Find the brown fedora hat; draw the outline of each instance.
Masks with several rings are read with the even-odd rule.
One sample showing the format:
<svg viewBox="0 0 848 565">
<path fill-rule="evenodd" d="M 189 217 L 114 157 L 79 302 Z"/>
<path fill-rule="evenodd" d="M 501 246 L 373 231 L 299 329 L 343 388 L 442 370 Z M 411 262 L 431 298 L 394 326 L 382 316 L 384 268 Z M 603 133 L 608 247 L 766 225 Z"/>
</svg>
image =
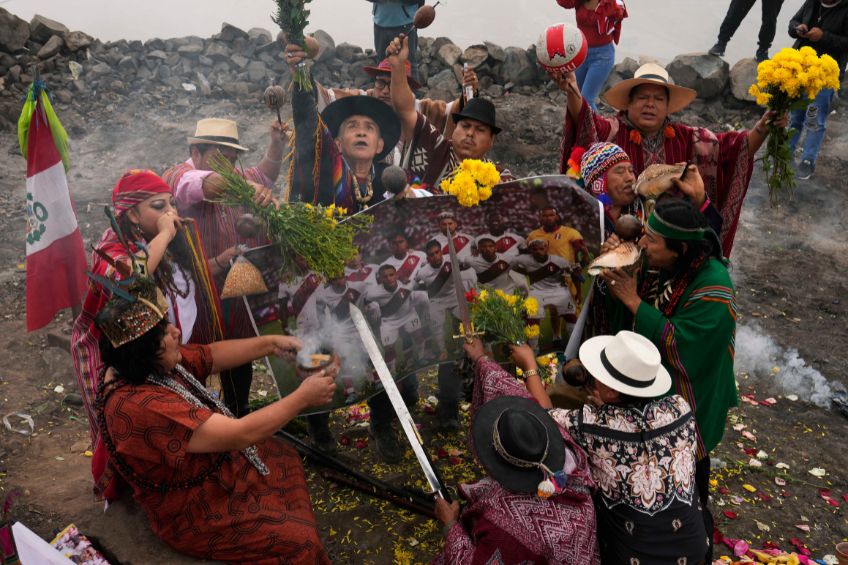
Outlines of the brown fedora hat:
<svg viewBox="0 0 848 565">
<path fill-rule="evenodd" d="M 666 70 L 661 66 L 654 63 L 647 63 L 638 68 L 633 78 L 621 81 L 606 91 L 602 96 L 605 101 L 615 108 L 622 111 L 626 109 L 629 103 L 631 90 L 637 86 L 644 84 L 658 85 L 667 88 L 669 95 L 668 113 L 672 114 L 688 106 L 697 96 L 696 91 L 688 88 L 675 85 Z"/>
<path fill-rule="evenodd" d="M 248 148 L 240 145 L 238 131 L 236 122 L 232 120 L 216 118 L 208 118 L 197 121 L 196 131 L 193 137 L 188 137 L 189 145 L 204 144 L 219 145 L 233 148 L 240 151 L 248 151 Z"/>
</svg>

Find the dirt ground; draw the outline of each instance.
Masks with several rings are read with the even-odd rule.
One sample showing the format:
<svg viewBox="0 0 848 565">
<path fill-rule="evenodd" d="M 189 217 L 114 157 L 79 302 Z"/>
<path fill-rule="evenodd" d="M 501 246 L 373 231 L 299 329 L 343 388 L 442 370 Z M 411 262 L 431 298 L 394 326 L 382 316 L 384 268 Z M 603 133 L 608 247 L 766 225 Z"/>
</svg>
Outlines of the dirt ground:
<svg viewBox="0 0 848 565">
<path fill-rule="evenodd" d="M 73 402 L 76 386 L 67 347 L 70 323 L 67 312 L 46 330 L 27 334 L 24 322 L 24 165 L 11 132 L 0 133 L 0 230 L 8 235 L 0 242 L 0 414 L 28 413 L 35 421 L 35 433 L 26 436 L 0 428 L 0 499 L 15 488 L 22 492 L 10 515 L 46 538 L 73 521 L 119 563 L 198 563 L 173 553 L 150 533 L 141 511 L 130 502 L 118 502 L 106 512 L 91 496 L 87 428 L 81 408 Z M 848 259 L 845 242 L 848 162 L 848 120 L 843 107 L 832 119 L 815 180 L 800 183 L 794 200 L 777 208 L 770 207 L 760 173 L 756 173 L 745 207 L 733 259 L 742 325 L 755 327 L 781 347 L 797 349 L 799 356 L 831 382 L 848 384 L 848 334 L 845 330 Z M 756 548 L 770 542 L 789 550 L 793 539 L 806 544 L 816 557 L 834 553 L 834 544 L 848 538 L 848 420 L 836 411 L 815 406 L 777 386 L 774 370 L 739 373 L 740 392 L 762 403 L 743 402 L 732 414 L 725 437 L 717 453 L 713 507 L 719 530 L 729 538 L 743 538 Z M 97 240 L 104 226 L 102 207 L 116 178 L 127 168 L 149 167 L 160 171 L 188 155 L 185 140 L 198 118 L 210 115 L 233 117 L 241 124 L 244 140 L 258 158 L 264 145 L 264 122 L 271 118 L 258 103 L 246 108 L 221 100 L 204 107 L 140 96 L 119 104 L 104 96 L 97 109 L 56 108 L 73 138 L 70 180 L 86 245 Z M 324 480 L 313 466 L 306 467 L 323 538 L 334 563 L 427 562 L 441 546 L 437 523 Z M 424 487 L 410 451 L 400 466 L 379 465 L 365 431 L 340 412 L 333 416 L 334 430 L 351 441 L 340 449 L 342 458 L 389 481 Z M 518 174 L 555 170 L 559 110 L 545 105 L 539 110 L 551 126 L 547 139 L 513 137 L 518 149 L 498 153 Z M 422 410 L 418 418 L 448 484 L 471 480 L 479 475 L 461 434 L 449 437 L 432 434 L 436 419 Z M 505 116 L 524 117 L 527 101 L 512 95 L 499 104 Z M 822 478 L 809 473 L 815 468 L 825 469 Z M 433 381 L 425 379 L 422 399 Z M 723 546 L 716 555 L 730 554 Z"/>
</svg>

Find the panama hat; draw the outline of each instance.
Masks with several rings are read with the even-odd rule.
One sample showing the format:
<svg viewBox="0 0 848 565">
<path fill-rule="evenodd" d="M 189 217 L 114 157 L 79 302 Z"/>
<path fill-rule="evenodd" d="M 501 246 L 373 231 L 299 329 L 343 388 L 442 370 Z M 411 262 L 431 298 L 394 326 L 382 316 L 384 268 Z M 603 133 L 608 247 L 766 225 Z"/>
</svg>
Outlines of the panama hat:
<svg viewBox="0 0 848 565">
<path fill-rule="evenodd" d="M 587 370 L 596 380 L 617 391 L 634 397 L 651 398 L 659 396 L 667 392 L 671 385 L 671 377 L 667 370 L 662 366 L 660 353 L 656 346 L 646 337 L 631 331 L 621 331 L 614 336 L 599 336 L 589 339 L 580 346 L 579 358 Z"/>
<path fill-rule="evenodd" d="M 658 85 L 667 88 L 669 93 L 668 112 L 670 114 L 678 111 L 689 105 L 697 96 L 696 90 L 675 85 L 668 73 L 663 67 L 654 63 L 647 63 L 638 68 L 632 79 L 622 80 L 606 91 L 602 96 L 605 101 L 618 110 L 626 110 L 630 100 L 630 92 L 637 86 L 644 84 Z"/>
<path fill-rule="evenodd" d="M 540 483 L 545 480 L 547 471 L 554 473 L 563 469 L 566 461 L 565 444 L 559 428 L 547 411 L 530 399 L 513 396 L 502 396 L 486 402 L 475 414 L 471 429 L 474 449 L 478 459 L 489 475 L 508 490 L 523 493 L 536 493 Z"/>
<path fill-rule="evenodd" d="M 361 95 L 355 95 L 338 99 L 327 106 L 320 115 L 326 125 L 332 137 L 336 138 L 343 122 L 350 117 L 356 115 L 366 116 L 372 119 L 378 125 L 383 144 L 383 150 L 375 156 L 374 161 L 380 161 L 394 149 L 397 144 L 401 134 L 401 126 L 400 121 L 393 109 L 388 105 L 373 97 Z"/>
<path fill-rule="evenodd" d="M 238 131 L 236 122 L 232 120 L 216 118 L 208 118 L 197 121 L 196 131 L 193 137 L 188 138 L 189 144 L 208 144 L 219 145 L 233 148 L 240 151 L 248 151 L 248 148 L 240 145 Z"/>
</svg>

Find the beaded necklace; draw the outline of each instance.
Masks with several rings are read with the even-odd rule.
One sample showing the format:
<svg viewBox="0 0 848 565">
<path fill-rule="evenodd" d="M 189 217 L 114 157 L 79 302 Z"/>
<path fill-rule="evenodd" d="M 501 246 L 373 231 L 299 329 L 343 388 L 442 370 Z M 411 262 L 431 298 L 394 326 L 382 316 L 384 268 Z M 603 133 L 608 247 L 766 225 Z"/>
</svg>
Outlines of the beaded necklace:
<svg viewBox="0 0 848 565">
<path fill-rule="evenodd" d="M 157 491 L 164 494 L 170 491 L 187 489 L 200 485 L 220 469 L 224 462 L 230 459 L 229 453 L 223 453 L 206 469 L 194 477 L 181 481 L 158 483 L 132 469 L 119 455 L 107 428 L 104 410 L 107 399 L 116 390 L 128 384 L 124 382 L 104 382 L 100 385 L 97 395 L 96 407 L 101 435 L 111 459 L 125 479 L 145 489 Z M 232 413 L 219 401 L 210 395 L 204 386 L 187 370 L 178 364 L 175 369 L 197 393 L 197 397 L 185 387 L 170 376 L 149 375 L 146 382 L 169 389 L 194 406 L 213 409 L 232 419 Z M 241 452 L 262 476 L 269 475 L 269 470 L 259 456 L 255 446 L 250 446 Z"/>
<path fill-rule="evenodd" d="M 360 185 L 356 175 L 351 171 L 352 190 L 355 201 L 365 206 L 373 198 L 373 164 L 372 166 L 372 171 L 368 174 L 366 188 L 364 193 L 362 193 Z"/>
</svg>

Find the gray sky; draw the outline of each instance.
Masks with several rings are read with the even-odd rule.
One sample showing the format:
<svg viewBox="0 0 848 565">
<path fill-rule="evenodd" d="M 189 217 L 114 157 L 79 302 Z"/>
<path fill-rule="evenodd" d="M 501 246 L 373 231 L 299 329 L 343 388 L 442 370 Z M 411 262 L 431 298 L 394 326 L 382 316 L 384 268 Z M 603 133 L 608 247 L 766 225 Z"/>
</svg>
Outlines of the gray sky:
<svg viewBox="0 0 848 565">
<path fill-rule="evenodd" d="M 164 38 L 191 35 L 207 37 L 219 31 L 221 23 L 226 21 L 242 28 L 261 27 L 271 30 L 275 25 L 269 20 L 275 4 L 272 0 L 7 0 L 0 0 L 0 5 L 27 20 L 37 13 L 62 22 L 73 30 L 82 30 L 103 40 Z M 715 41 L 718 29 L 730 0 L 626 0 L 630 16 L 625 22 L 616 58 L 644 55 L 666 61 L 676 54 L 707 50 Z M 436 22 L 421 34 L 428 36 L 447 36 L 462 46 L 488 40 L 500 45 L 526 47 L 533 43 L 546 26 L 561 21 L 574 22 L 574 11 L 561 9 L 554 0 L 444 0 L 438 8 Z M 312 13 L 308 30 L 325 29 L 339 42 L 345 41 L 365 47 L 372 46 L 373 38 L 369 3 L 364 0 L 314 0 L 310 5 Z M 743 57 L 754 56 L 761 14 L 761 3 L 757 2 L 728 47 L 727 60 L 732 63 Z M 785 0 L 779 19 L 774 48 L 792 45 L 786 31 L 789 18 L 800 8 L 804 0 Z"/>
</svg>

